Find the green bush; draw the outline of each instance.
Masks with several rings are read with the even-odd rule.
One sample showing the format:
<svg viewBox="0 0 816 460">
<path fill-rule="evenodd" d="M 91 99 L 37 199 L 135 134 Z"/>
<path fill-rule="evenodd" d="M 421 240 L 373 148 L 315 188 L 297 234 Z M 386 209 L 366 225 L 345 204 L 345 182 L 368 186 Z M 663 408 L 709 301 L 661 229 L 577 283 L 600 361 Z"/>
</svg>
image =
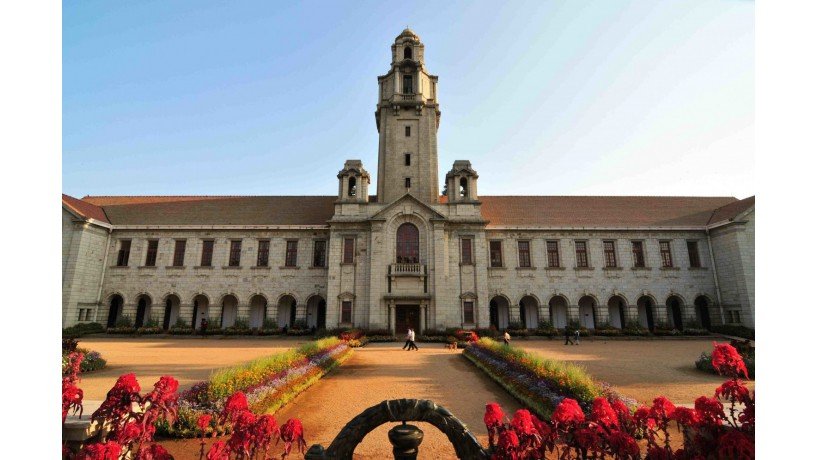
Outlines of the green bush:
<svg viewBox="0 0 816 460">
<path fill-rule="evenodd" d="M 695 367 L 699 370 L 714 374 L 718 374 L 717 373 L 712 364 L 712 355 L 709 353 L 703 352 L 695 363 Z M 741 355 L 748 371 L 749 379 L 755 379 L 755 356 L 753 352 L 749 352 L 747 353 L 741 353 Z"/>
<path fill-rule="evenodd" d="M 720 333 L 720 334 L 739 337 L 748 339 L 755 340 L 755 330 L 744 326 L 730 325 L 723 325 L 719 326 L 713 326 L 710 328 L 712 332 Z"/>
<path fill-rule="evenodd" d="M 65 338 L 76 338 L 81 337 L 85 335 L 97 333 L 104 333 L 105 329 L 103 325 L 99 323 L 94 322 L 92 323 L 79 323 L 73 326 L 66 328 L 62 329 L 62 336 Z"/>
<path fill-rule="evenodd" d="M 116 322 L 114 326 L 116 328 L 129 328 L 133 327 L 133 322 L 132 318 L 128 315 L 122 315 Z"/>
</svg>

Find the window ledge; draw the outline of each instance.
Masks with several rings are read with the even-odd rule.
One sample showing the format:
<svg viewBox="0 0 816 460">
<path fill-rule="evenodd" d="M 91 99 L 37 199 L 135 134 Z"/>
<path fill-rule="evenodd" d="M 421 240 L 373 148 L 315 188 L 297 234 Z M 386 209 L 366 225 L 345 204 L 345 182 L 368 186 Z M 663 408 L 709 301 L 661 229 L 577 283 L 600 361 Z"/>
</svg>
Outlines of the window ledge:
<svg viewBox="0 0 816 460">
<path fill-rule="evenodd" d="M 324 270 L 328 268 L 327 266 L 311 266 L 307 268 L 309 269 L 316 270 Z"/>
<path fill-rule="evenodd" d="M 537 267 L 532 266 L 530 267 L 516 267 L 516 270 L 537 270 Z"/>
<path fill-rule="evenodd" d="M 631 267 L 632 270 L 647 271 L 651 271 L 652 269 L 652 267 Z"/>
<path fill-rule="evenodd" d="M 165 269 L 174 270 L 180 270 L 185 268 L 185 266 L 165 266 Z"/>
<path fill-rule="evenodd" d="M 603 270 L 606 271 L 619 271 L 623 269 L 623 267 L 619 267 L 618 266 L 614 267 L 603 267 Z"/>
<path fill-rule="evenodd" d="M 205 269 L 210 270 L 214 268 L 213 266 L 195 266 L 194 269 Z"/>
<path fill-rule="evenodd" d="M 271 268 L 271 267 L 267 265 L 268 266 L 259 266 L 255 265 L 257 266 L 253 266 L 249 268 L 254 269 L 267 270 Z"/>
<path fill-rule="evenodd" d="M 243 268 L 242 266 L 231 266 L 227 265 L 229 266 L 222 266 L 222 269 L 231 270 L 239 270 Z"/>
<path fill-rule="evenodd" d="M 708 267 L 688 267 L 688 270 L 695 271 L 703 271 L 708 270 Z"/>
<path fill-rule="evenodd" d="M 131 267 L 127 265 L 122 266 L 118 265 L 111 265 L 113 266 L 109 266 L 109 268 L 114 269 L 128 269 Z"/>
<path fill-rule="evenodd" d="M 546 267 L 546 270 L 556 270 L 561 271 L 566 270 L 566 267 L 560 266 L 556 266 L 558 267 Z"/>
<path fill-rule="evenodd" d="M 680 270 L 680 267 L 675 267 L 671 266 L 673 267 L 661 267 L 660 270 L 665 271 L 675 271 Z"/>
<path fill-rule="evenodd" d="M 507 268 L 508 267 L 500 266 L 489 266 L 488 269 L 491 270 L 506 270 Z"/>
<path fill-rule="evenodd" d="M 459 265 L 460 267 L 465 266 L 473 266 L 475 265 L 471 262 L 472 263 L 464 263 L 460 262 Z"/>
<path fill-rule="evenodd" d="M 284 270 L 297 270 L 301 268 L 298 266 L 279 266 L 279 269 Z"/>
<path fill-rule="evenodd" d="M 343 266 L 352 266 L 356 265 L 356 262 L 341 262 L 340 265 Z"/>
<path fill-rule="evenodd" d="M 138 269 L 155 269 L 158 267 L 154 265 L 155 266 L 139 266 Z"/>
<path fill-rule="evenodd" d="M 579 271 L 592 271 L 596 268 L 592 267 L 574 267 L 574 270 Z"/>
</svg>

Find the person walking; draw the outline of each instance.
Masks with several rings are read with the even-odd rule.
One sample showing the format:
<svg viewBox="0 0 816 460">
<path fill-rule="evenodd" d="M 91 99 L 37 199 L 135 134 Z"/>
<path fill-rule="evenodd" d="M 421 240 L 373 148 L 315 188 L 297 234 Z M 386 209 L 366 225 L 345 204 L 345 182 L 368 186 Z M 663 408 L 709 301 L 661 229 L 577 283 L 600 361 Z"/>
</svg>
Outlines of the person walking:
<svg viewBox="0 0 816 460">
<path fill-rule="evenodd" d="M 511 337 L 508 331 L 506 330 L 505 330 L 503 339 L 505 347 L 506 346 L 510 346 L 510 343 Z"/>
<path fill-rule="evenodd" d="M 207 318 L 203 318 L 201 319 L 200 328 L 201 336 L 206 335 L 206 331 L 208 326 L 208 322 Z"/>
<path fill-rule="evenodd" d="M 411 328 L 408 328 L 408 330 L 406 334 L 406 340 L 404 345 L 401 349 L 406 350 L 407 347 L 409 352 L 410 351 L 411 335 Z"/>
<path fill-rule="evenodd" d="M 568 345 L 569 344 L 574 345 L 574 344 L 571 340 L 571 332 L 569 327 L 565 327 L 564 330 L 565 337 L 565 341 L 564 345 Z"/>
<path fill-rule="evenodd" d="M 575 333 L 575 345 L 581 344 L 580 343 L 580 329 L 578 328 L 576 328 Z"/>
<path fill-rule="evenodd" d="M 410 341 L 409 347 L 409 351 L 413 349 L 418 351 L 418 348 L 415 342 L 415 332 L 413 329 L 409 329 L 409 343 Z"/>
</svg>

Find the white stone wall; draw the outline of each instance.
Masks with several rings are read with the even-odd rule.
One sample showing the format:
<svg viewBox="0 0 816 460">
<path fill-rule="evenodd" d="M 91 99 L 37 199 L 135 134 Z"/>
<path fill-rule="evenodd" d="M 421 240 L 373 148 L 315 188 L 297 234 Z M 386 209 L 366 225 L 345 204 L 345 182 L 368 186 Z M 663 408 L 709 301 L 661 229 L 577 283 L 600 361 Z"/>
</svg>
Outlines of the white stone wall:
<svg viewBox="0 0 816 460">
<path fill-rule="evenodd" d="M 154 308 L 149 315 L 160 320 L 164 313 L 164 303 L 168 295 L 175 294 L 180 300 L 180 316 L 190 325 L 192 321 L 193 298 L 202 293 L 209 301 L 208 315 L 211 321 L 220 321 L 222 303 L 225 296 L 232 295 L 238 299 L 237 317 L 248 319 L 251 298 L 258 294 L 267 300 L 267 319 L 277 318 L 277 303 L 284 295 L 291 295 L 297 302 L 297 320 L 305 320 L 307 299 L 315 295 L 326 298 L 326 284 L 328 268 L 312 268 L 314 240 L 328 240 L 328 233 L 325 229 L 301 230 L 214 230 L 210 231 L 174 230 L 141 231 L 137 230 L 115 230 L 110 243 L 106 277 L 103 288 L 100 322 L 106 322 L 111 297 L 117 293 L 124 298 L 123 314 L 135 319 L 139 295 L 147 294 Z M 131 239 L 132 245 L 128 267 L 116 267 L 118 246 L 121 239 Z M 286 240 L 298 240 L 297 268 L 284 267 Z M 175 239 L 186 239 L 187 244 L 183 268 L 172 267 Z M 257 267 L 258 242 L 262 239 L 270 239 L 269 267 Z M 240 267 L 228 267 L 230 242 L 235 239 L 242 240 Z M 144 267 L 148 239 L 159 239 L 156 267 Z M 211 267 L 201 267 L 202 242 L 212 238 L 215 242 Z M 329 247 L 328 257 L 332 257 L 333 247 Z"/>
<path fill-rule="evenodd" d="M 755 262 L 754 232 L 755 226 L 754 210 L 741 221 L 733 223 L 711 230 L 711 241 L 722 298 L 723 308 L 727 311 L 733 309 L 739 310 L 742 324 L 754 328 L 755 321 L 754 302 L 755 276 L 754 272 Z"/>
<path fill-rule="evenodd" d="M 91 309 L 88 321 L 93 321 L 98 315 L 97 303 L 102 273 L 103 261 L 108 232 L 105 228 L 81 221 L 73 216 L 70 212 L 63 210 L 62 215 L 62 321 L 63 327 L 69 327 L 79 322 L 79 309 Z"/>
</svg>

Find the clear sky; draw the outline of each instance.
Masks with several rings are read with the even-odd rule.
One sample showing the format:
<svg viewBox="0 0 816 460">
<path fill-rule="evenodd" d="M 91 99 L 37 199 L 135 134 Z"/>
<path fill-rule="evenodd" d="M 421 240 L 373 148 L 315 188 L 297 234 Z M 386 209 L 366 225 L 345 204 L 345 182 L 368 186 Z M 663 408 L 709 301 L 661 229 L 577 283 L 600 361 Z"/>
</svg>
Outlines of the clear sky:
<svg viewBox="0 0 816 460">
<path fill-rule="evenodd" d="M 71 195 L 335 195 L 336 175 L 347 158 L 361 159 L 372 176 L 372 194 L 375 190 L 378 140 L 374 116 L 378 76 L 388 72 L 392 40 L 408 25 L 424 41 L 427 69 L 438 77 L 442 116 L 439 134 L 439 183 L 456 159 L 470 159 L 480 176 L 479 193 L 485 195 L 719 195 L 742 198 L 754 194 L 754 2 L 743 0 L 430 2 L 404 1 L 208 2 L 203 1 L 63 2 L 63 191 Z"/>
</svg>

